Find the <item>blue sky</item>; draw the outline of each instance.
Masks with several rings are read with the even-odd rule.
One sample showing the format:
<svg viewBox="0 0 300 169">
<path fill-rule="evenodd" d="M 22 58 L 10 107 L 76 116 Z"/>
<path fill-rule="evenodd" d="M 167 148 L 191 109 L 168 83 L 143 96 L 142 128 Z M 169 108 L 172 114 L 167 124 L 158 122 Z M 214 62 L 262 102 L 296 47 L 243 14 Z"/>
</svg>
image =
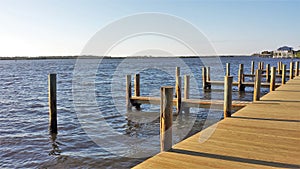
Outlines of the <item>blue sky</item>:
<svg viewBox="0 0 300 169">
<path fill-rule="evenodd" d="M 180 17 L 191 23 L 204 33 L 215 49 L 217 54 L 221 55 L 234 54 L 250 54 L 264 50 L 273 50 L 281 46 L 286 45 L 292 46 L 296 49 L 300 49 L 300 30 L 299 13 L 300 1 L 296 0 L 254 1 L 238 0 L 240 1 L 218 0 L 163 0 L 145 0 L 143 1 L 137 0 L 49 0 L 0 0 L 0 56 L 20 56 L 63 55 L 79 55 L 84 46 L 95 33 L 108 24 L 128 15 L 144 12 L 160 12 Z"/>
</svg>

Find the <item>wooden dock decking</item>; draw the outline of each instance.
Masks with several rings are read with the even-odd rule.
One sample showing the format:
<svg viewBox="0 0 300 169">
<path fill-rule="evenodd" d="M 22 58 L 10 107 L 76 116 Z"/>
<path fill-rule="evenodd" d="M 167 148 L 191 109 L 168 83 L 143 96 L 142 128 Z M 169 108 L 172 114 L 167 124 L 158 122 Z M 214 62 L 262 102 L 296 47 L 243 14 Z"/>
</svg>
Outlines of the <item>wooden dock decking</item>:
<svg viewBox="0 0 300 169">
<path fill-rule="evenodd" d="M 173 146 L 170 151 L 160 153 L 149 159 L 134 167 L 135 169 L 144 168 L 198 168 L 290 168 L 300 168 L 300 77 L 298 76 L 261 98 L 261 100 L 248 105 L 231 116 L 233 117 L 227 118 Z M 199 141 L 200 136 L 206 131 L 210 131 L 213 127 L 217 127 L 212 134 L 205 142 L 201 143 Z"/>
</svg>

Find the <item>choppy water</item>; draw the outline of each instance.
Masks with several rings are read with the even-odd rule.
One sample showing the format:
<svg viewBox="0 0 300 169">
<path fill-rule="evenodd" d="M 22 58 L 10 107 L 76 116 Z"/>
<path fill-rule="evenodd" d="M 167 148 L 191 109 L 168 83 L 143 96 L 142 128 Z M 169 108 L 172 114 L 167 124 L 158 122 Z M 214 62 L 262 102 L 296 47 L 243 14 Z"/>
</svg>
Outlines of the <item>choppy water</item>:
<svg viewBox="0 0 300 169">
<path fill-rule="evenodd" d="M 191 92 L 192 98 L 222 99 L 223 95 L 221 90 L 215 90 L 211 93 L 202 92 L 201 71 L 202 61 L 198 58 L 193 58 L 177 59 L 164 58 L 154 59 L 105 59 L 100 62 L 96 60 L 73 60 L 69 59 L 55 60 L 0 60 L 0 168 L 130 168 L 147 158 L 145 154 L 152 155 L 159 152 L 159 122 L 158 118 L 159 106 L 143 105 L 143 112 L 138 112 L 134 110 L 132 114 L 128 114 L 125 110 L 125 75 L 139 72 L 141 76 L 141 95 L 159 96 L 160 87 L 166 85 L 174 85 L 175 66 L 182 66 L 182 74 L 191 74 L 193 80 Z M 174 120 L 174 126 L 177 133 L 174 137 L 174 144 L 186 136 L 200 130 L 208 115 L 209 109 L 194 109 L 188 117 L 179 117 Z M 47 77 L 48 73 L 57 73 L 57 85 L 58 133 L 57 138 L 48 134 L 48 95 Z M 238 64 L 244 63 L 246 72 L 250 72 L 250 60 L 260 61 L 265 61 L 276 67 L 276 60 L 266 58 L 246 57 L 227 57 L 220 60 L 224 68 L 226 62 L 231 63 L 231 71 L 233 75 L 237 74 Z M 252 100 L 252 88 L 247 88 L 245 93 L 239 93 L 235 87 L 233 100 Z M 212 79 L 223 79 L 224 72 L 212 70 Z M 210 110 L 214 119 L 219 120 L 220 110 Z M 208 64 L 216 60 L 206 60 L 202 62 Z M 285 64 L 291 60 L 283 60 Z M 212 87 L 216 89 L 222 89 L 222 87 Z M 264 94 L 269 89 L 263 89 Z M 187 124 L 191 121 L 196 123 Z"/>
</svg>

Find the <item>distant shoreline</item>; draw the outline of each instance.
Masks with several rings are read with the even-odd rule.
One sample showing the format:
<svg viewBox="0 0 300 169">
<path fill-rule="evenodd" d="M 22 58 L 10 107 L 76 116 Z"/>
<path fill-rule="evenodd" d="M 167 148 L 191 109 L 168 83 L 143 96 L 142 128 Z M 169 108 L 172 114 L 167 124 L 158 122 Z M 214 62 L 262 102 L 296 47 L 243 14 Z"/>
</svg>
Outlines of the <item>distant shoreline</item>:
<svg viewBox="0 0 300 169">
<path fill-rule="evenodd" d="M 122 59 L 126 58 L 133 59 L 141 58 L 145 59 L 156 58 L 195 58 L 214 57 L 251 57 L 251 55 L 224 55 L 220 56 L 139 56 L 121 57 L 102 56 L 43 56 L 33 57 L 25 56 L 7 57 L 0 57 L 0 60 L 40 60 L 57 59 Z"/>
</svg>

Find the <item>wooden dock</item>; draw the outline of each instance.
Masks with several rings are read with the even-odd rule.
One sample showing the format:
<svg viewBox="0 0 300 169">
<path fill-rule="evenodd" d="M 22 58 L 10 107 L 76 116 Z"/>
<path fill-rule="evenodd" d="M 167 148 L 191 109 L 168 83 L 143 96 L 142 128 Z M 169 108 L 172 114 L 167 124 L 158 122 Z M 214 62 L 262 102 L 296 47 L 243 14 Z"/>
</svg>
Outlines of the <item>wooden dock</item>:
<svg viewBox="0 0 300 169">
<path fill-rule="evenodd" d="M 232 115 L 232 117 L 227 118 L 173 146 L 172 149 L 166 152 L 162 152 L 134 167 L 135 169 L 142 168 L 197 168 L 289 168 L 300 168 L 300 77 L 298 76 L 259 99 L 261 100 L 248 105 Z M 204 133 L 212 129 L 213 127 L 217 127 L 204 143 L 200 143 L 199 139 L 204 137 Z"/>
</svg>

